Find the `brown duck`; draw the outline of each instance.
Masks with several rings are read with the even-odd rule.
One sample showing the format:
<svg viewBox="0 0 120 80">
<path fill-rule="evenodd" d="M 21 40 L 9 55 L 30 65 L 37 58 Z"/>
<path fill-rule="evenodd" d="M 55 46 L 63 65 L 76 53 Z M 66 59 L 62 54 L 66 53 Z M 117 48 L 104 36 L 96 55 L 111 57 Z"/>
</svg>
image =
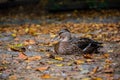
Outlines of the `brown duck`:
<svg viewBox="0 0 120 80">
<path fill-rule="evenodd" d="M 55 53 L 60 54 L 74 54 L 89 53 L 94 53 L 92 52 L 98 53 L 98 49 L 103 46 L 101 44 L 103 43 L 98 42 L 88 38 L 80 38 L 72 37 L 70 31 L 67 29 L 63 29 L 59 31 L 58 35 L 60 39 L 60 40 L 54 47 L 54 49 Z"/>
</svg>

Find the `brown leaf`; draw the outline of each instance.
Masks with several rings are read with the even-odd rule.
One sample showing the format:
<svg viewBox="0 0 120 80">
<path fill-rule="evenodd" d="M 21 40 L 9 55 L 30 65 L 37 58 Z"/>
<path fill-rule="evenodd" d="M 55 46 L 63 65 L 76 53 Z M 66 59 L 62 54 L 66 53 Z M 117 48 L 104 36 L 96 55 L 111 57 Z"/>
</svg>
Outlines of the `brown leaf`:
<svg viewBox="0 0 120 80">
<path fill-rule="evenodd" d="M 22 52 L 20 52 L 18 56 L 19 59 L 23 59 L 24 60 L 28 58 L 26 54 Z"/>
<path fill-rule="evenodd" d="M 39 60 L 41 59 L 41 56 L 31 56 L 33 57 L 28 57 L 28 59 L 26 60 L 30 61 Z"/>
<path fill-rule="evenodd" d="M 94 74 L 98 71 L 99 67 L 98 66 L 96 67 L 92 70 L 91 74 Z"/>
<path fill-rule="evenodd" d="M 92 80 L 103 80 L 103 79 L 99 77 L 94 77 L 96 78 L 92 78 Z"/>
<path fill-rule="evenodd" d="M 35 41 L 30 39 L 29 40 L 25 40 L 24 43 L 24 45 L 28 46 L 27 45 L 35 44 Z"/>
<path fill-rule="evenodd" d="M 111 55 L 107 53 L 106 53 L 104 54 L 103 54 L 105 58 L 107 58 Z"/>
<path fill-rule="evenodd" d="M 1 66 L 0 67 L 0 71 L 6 70 L 5 69 L 5 67 Z"/>
<path fill-rule="evenodd" d="M 114 71 L 114 69 L 110 68 L 107 69 L 102 72 L 109 73 L 113 73 Z"/>
<path fill-rule="evenodd" d="M 8 77 L 10 78 L 7 80 L 18 80 L 16 75 L 12 75 Z"/>
<path fill-rule="evenodd" d="M 41 71 L 42 72 L 50 68 L 48 67 L 50 66 L 42 66 L 44 67 L 39 67 L 34 70 L 39 71 Z"/>
<path fill-rule="evenodd" d="M 105 62 L 108 63 L 112 63 L 112 60 L 108 59 L 106 59 Z"/>
<path fill-rule="evenodd" d="M 83 57 L 87 59 L 92 59 L 94 57 L 92 55 L 88 54 L 84 54 Z"/>
</svg>

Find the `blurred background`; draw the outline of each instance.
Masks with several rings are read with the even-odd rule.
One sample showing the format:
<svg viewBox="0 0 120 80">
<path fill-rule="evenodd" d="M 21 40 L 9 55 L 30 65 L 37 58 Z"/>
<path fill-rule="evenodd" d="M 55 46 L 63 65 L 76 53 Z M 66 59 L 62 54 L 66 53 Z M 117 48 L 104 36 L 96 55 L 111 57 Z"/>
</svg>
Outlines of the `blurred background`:
<svg viewBox="0 0 120 80">
<path fill-rule="evenodd" d="M 120 0 L 0 0 L 0 9 L 15 8 L 13 7 L 22 6 L 32 6 L 36 7 L 34 6 L 39 6 L 39 7 L 48 11 L 54 11 L 67 10 L 82 9 L 108 9 L 113 8 L 111 9 L 115 8 L 119 8 L 120 7 L 119 3 L 120 5 Z"/>
</svg>

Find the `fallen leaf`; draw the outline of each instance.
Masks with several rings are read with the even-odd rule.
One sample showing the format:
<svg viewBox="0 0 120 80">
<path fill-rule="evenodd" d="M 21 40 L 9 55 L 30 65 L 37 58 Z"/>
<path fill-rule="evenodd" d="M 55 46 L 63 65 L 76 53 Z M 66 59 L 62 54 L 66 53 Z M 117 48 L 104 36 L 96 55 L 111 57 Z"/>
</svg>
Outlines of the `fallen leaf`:
<svg viewBox="0 0 120 80">
<path fill-rule="evenodd" d="M 46 53 L 46 56 L 50 58 L 55 59 L 55 55 L 52 53 Z"/>
<path fill-rule="evenodd" d="M 44 74 L 40 76 L 42 77 L 40 78 L 46 79 L 51 78 L 51 75 L 49 74 Z"/>
<path fill-rule="evenodd" d="M 98 71 L 99 67 L 98 66 L 96 67 L 92 70 L 91 74 L 94 74 Z"/>
<path fill-rule="evenodd" d="M 82 64 L 86 62 L 83 60 L 76 60 L 75 63 L 75 64 L 79 65 L 80 64 Z"/>
<path fill-rule="evenodd" d="M 110 53 L 114 52 L 113 51 L 112 49 L 107 51 Z"/>
<path fill-rule="evenodd" d="M 16 75 L 12 75 L 8 77 L 10 78 L 7 80 L 18 80 Z"/>
<path fill-rule="evenodd" d="M 55 59 L 61 61 L 63 60 L 63 57 L 55 56 Z"/>
<path fill-rule="evenodd" d="M 20 52 L 18 56 L 19 59 L 23 59 L 24 60 L 28 58 L 26 54 L 22 52 Z"/>
<path fill-rule="evenodd" d="M 35 41 L 30 39 L 29 40 L 25 40 L 24 43 L 24 45 L 28 46 L 27 45 L 35 44 Z"/>
<path fill-rule="evenodd" d="M 35 44 L 35 41 L 30 39 L 29 42 L 29 44 Z"/>
<path fill-rule="evenodd" d="M 89 62 L 94 62 L 94 60 L 90 59 L 86 59 L 86 62 L 91 63 Z"/>
<path fill-rule="evenodd" d="M 80 80 L 91 80 L 91 78 L 83 78 Z"/>
<path fill-rule="evenodd" d="M 6 70 L 5 69 L 5 67 L 1 66 L 0 67 L 0 71 Z"/>
<path fill-rule="evenodd" d="M 41 59 L 41 56 L 31 56 L 33 57 L 28 57 L 28 59 L 26 60 L 30 61 L 39 60 Z"/>
<path fill-rule="evenodd" d="M 63 66 L 63 64 L 56 64 L 56 66 L 60 66 L 59 67 Z"/>
<path fill-rule="evenodd" d="M 94 57 L 92 55 L 88 54 L 84 54 L 83 57 L 87 59 L 92 59 Z"/>
<path fill-rule="evenodd" d="M 108 63 L 112 63 L 112 60 L 108 59 L 106 59 L 105 62 Z"/>
<path fill-rule="evenodd" d="M 23 47 L 19 48 L 21 47 L 12 47 L 14 48 L 10 48 L 10 50 L 20 52 L 25 52 L 27 50 Z"/>
<path fill-rule="evenodd" d="M 96 77 L 97 78 L 92 78 L 92 80 L 104 80 L 102 78 Z"/>
<path fill-rule="evenodd" d="M 42 66 L 44 67 L 39 67 L 34 70 L 39 71 L 41 71 L 42 72 L 50 68 L 48 67 L 50 66 Z"/>
<path fill-rule="evenodd" d="M 106 58 L 107 58 L 111 55 L 107 53 L 106 53 L 102 55 Z"/>
<path fill-rule="evenodd" d="M 18 35 L 14 33 L 13 32 L 12 36 L 15 37 Z"/>
<path fill-rule="evenodd" d="M 27 66 L 26 69 L 31 69 L 31 66 Z"/>
<path fill-rule="evenodd" d="M 56 35 L 54 34 L 50 34 L 51 39 L 52 38 L 56 37 Z"/>
<path fill-rule="evenodd" d="M 110 68 L 106 69 L 102 72 L 107 73 L 113 73 L 114 71 L 114 69 Z"/>
</svg>

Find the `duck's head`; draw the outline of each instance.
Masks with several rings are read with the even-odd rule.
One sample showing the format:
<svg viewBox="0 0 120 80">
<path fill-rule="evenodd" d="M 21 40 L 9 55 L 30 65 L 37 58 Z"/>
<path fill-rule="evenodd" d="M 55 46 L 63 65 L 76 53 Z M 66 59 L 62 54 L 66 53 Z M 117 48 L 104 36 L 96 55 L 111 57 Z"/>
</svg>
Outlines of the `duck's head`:
<svg viewBox="0 0 120 80">
<path fill-rule="evenodd" d="M 67 29 L 63 29 L 59 31 L 58 35 L 60 39 L 61 42 L 69 41 L 71 38 L 71 34 L 69 30 Z"/>
</svg>

